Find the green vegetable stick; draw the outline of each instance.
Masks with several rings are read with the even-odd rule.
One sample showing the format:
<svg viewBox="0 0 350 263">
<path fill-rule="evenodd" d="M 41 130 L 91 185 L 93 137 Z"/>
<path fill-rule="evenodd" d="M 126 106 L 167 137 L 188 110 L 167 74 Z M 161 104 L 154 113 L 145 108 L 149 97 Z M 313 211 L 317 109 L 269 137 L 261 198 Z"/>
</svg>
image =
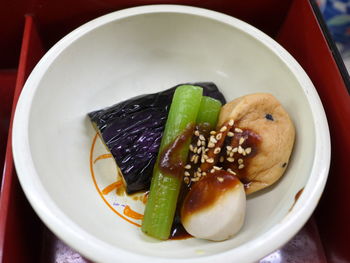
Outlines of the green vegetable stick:
<svg viewBox="0 0 350 263">
<path fill-rule="evenodd" d="M 201 101 L 200 108 L 197 117 L 196 123 L 199 124 L 208 123 L 210 127 L 210 130 L 215 129 L 220 111 L 222 106 L 221 102 L 217 100 L 210 97 L 204 96 L 203 97 Z"/>
<path fill-rule="evenodd" d="M 173 220 L 180 188 L 183 179 L 182 175 L 176 175 L 161 173 L 159 165 L 160 156 L 167 146 L 173 143 L 178 136 L 181 135 L 189 124 L 195 124 L 202 97 L 202 88 L 196 86 L 186 85 L 182 85 L 177 88 L 174 95 L 163 135 L 158 156 L 157 161 L 154 167 L 152 180 L 148 200 L 146 205 L 141 229 L 146 234 L 161 240 L 165 240 L 169 238 L 170 233 Z M 180 150 L 180 158 L 184 164 L 188 156 L 190 137 Z"/>
</svg>

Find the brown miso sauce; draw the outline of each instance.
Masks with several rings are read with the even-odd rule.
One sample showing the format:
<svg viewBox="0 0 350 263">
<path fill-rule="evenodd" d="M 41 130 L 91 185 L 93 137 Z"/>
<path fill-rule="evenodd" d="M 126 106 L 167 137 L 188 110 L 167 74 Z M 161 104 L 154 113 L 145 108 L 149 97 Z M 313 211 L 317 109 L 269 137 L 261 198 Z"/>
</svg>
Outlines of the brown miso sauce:
<svg viewBox="0 0 350 263">
<path fill-rule="evenodd" d="M 303 188 L 299 190 L 295 196 L 295 202 L 298 200 L 302 193 L 304 189 L 305 188 Z"/>
<path fill-rule="evenodd" d="M 211 125 L 208 123 L 201 123 L 197 125 L 196 126 L 196 130 L 198 130 L 203 136 L 207 138 L 208 137 L 210 132 L 212 129 Z"/>
<path fill-rule="evenodd" d="M 176 213 L 172 227 L 170 235 L 170 239 L 174 240 L 178 240 L 190 238 L 192 237 L 185 229 L 182 224 L 181 221 L 180 213 Z"/>
<path fill-rule="evenodd" d="M 239 179 L 234 175 L 224 170 L 218 170 L 209 175 L 204 177 L 193 185 L 191 190 L 186 196 L 183 202 L 181 213 L 182 217 L 204 209 L 208 208 L 214 204 L 220 197 L 223 193 L 235 187 L 240 183 Z"/>
<path fill-rule="evenodd" d="M 171 232 L 169 238 L 173 240 L 180 240 L 185 239 L 193 237 L 186 231 L 181 222 L 181 210 L 183 202 L 183 201 L 187 195 L 191 188 L 192 183 L 191 180 L 189 184 L 182 183 L 178 199 L 177 206 L 174 219 L 172 226 Z M 202 123 L 198 125 L 196 125 L 195 130 L 198 130 L 204 137 L 208 138 L 209 134 L 212 129 L 211 125 L 208 123 Z M 200 167 L 200 162 L 196 165 L 192 164 L 191 173 L 199 167 Z M 192 136 L 191 144 L 195 144 L 197 142 L 198 138 L 197 136 Z M 189 153 L 189 160 L 191 157 L 191 153 Z"/>
<path fill-rule="evenodd" d="M 289 212 L 293 209 L 295 205 L 302 193 L 304 189 L 305 188 L 301 188 L 296 194 L 294 198 L 294 202 L 290 209 L 289 208 Z"/>
<path fill-rule="evenodd" d="M 242 133 L 234 132 L 234 135 L 231 140 L 227 138 L 229 141 L 225 141 L 225 145 L 230 145 L 232 148 L 239 147 L 239 142 L 241 138 L 245 139 L 241 147 L 244 149 L 251 148 L 251 152 L 245 156 L 236 152 L 233 156 L 235 160 L 232 164 L 226 160 L 224 164 L 222 164 L 226 169 L 229 168 L 236 173 L 241 182 L 244 184 L 245 189 L 249 188 L 252 182 L 248 177 L 247 170 L 249 164 L 253 157 L 257 155 L 259 151 L 259 146 L 262 141 L 262 137 L 255 132 L 249 129 L 242 129 L 243 131 Z M 237 161 L 239 159 L 243 159 L 244 169 L 238 169 L 239 165 Z M 234 128 L 231 129 L 234 130 Z"/>
<path fill-rule="evenodd" d="M 221 148 L 222 150 L 226 147 L 225 142 L 226 142 L 227 132 L 228 134 L 230 128 L 229 121 L 226 121 L 222 126 L 217 129 L 217 135 L 215 136 L 214 136 L 216 141 L 218 141 L 215 143 L 215 147 L 209 148 L 208 149 L 207 155 L 209 159 L 213 159 L 215 161 L 211 163 L 205 162 L 200 165 L 201 171 L 208 173 L 210 172 L 210 171 L 217 162 L 219 159 L 220 155 L 215 153 L 215 148 Z M 222 132 L 220 131 L 225 125 L 226 129 L 223 131 Z M 219 135 L 220 133 L 221 134 L 221 138 L 218 139 L 216 136 Z M 209 141 L 210 136 L 207 136 L 207 137 Z"/>
<path fill-rule="evenodd" d="M 169 175 L 178 176 L 182 175 L 184 167 L 184 160 L 181 159 L 181 152 L 184 146 L 192 136 L 193 132 L 194 126 L 193 124 L 189 124 L 181 134 L 177 136 L 173 143 L 167 146 L 162 152 L 160 156 L 159 163 L 159 168 L 162 173 Z"/>
<path fill-rule="evenodd" d="M 242 133 L 236 132 L 233 130 L 238 126 L 233 126 L 230 130 L 235 133 L 233 137 L 226 136 L 228 131 L 222 133 L 225 137 L 222 147 L 221 155 L 226 158 L 226 146 L 238 147 L 240 138 L 243 137 L 245 140 L 241 146 L 245 149 L 249 147 L 251 148 L 251 152 L 245 156 L 235 152 L 235 162 L 231 163 L 225 160 L 224 163 L 218 163 L 214 165 L 222 166 L 226 169 L 230 168 L 238 175 L 236 176 L 224 170 L 216 171 L 214 173 L 210 173 L 197 182 L 193 183 L 191 180 L 188 184 L 183 183 L 180 192 L 174 220 L 172 227 L 170 239 L 182 239 L 192 237 L 186 231 L 181 223 L 181 214 L 193 213 L 196 211 L 207 208 L 214 204 L 223 192 L 236 186 L 240 181 L 244 184 L 245 188 L 249 188 L 250 184 L 252 183 L 247 176 L 246 168 L 249 164 L 249 160 L 257 154 L 259 145 L 261 142 L 261 137 L 252 130 L 244 129 Z M 210 136 L 211 127 L 207 124 L 195 127 L 207 140 Z M 197 164 L 191 163 L 190 175 L 202 165 L 199 161 Z M 245 166 L 243 169 L 238 169 L 237 159 L 242 158 Z M 193 135 L 191 144 L 196 145 L 198 137 Z M 221 182 L 216 178 L 220 177 L 225 180 Z M 191 159 L 191 151 L 188 158 Z"/>
<path fill-rule="evenodd" d="M 176 240 L 185 239 L 192 237 L 185 229 L 182 224 L 181 221 L 181 211 L 183 203 L 183 201 L 191 189 L 191 183 L 187 185 L 183 181 L 178 198 L 176 211 L 175 214 L 174 219 L 171 230 L 170 237 L 168 238 Z"/>
<path fill-rule="evenodd" d="M 181 210 L 183 202 L 183 201 L 188 193 L 191 189 L 192 182 L 190 180 L 189 184 L 182 183 L 179 196 L 178 198 L 176 210 L 173 224 L 171 228 L 170 236 L 169 238 L 173 240 L 177 240 L 190 238 L 192 237 L 186 230 L 183 226 L 181 222 Z M 208 123 L 201 123 L 198 125 L 196 125 L 195 130 L 198 130 L 200 134 L 207 138 L 209 137 L 209 134 L 212 129 L 211 125 Z M 192 168 L 189 170 L 191 173 L 199 167 L 200 167 L 200 161 L 197 165 L 193 164 L 192 163 Z M 196 144 L 198 137 L 191 134 L 192 139 L 191 140 L 191 144 Z M 189 155 L 188 159 L 190 159 L 191 158 L 193 153 L 190 152 Z"/>
</svg>

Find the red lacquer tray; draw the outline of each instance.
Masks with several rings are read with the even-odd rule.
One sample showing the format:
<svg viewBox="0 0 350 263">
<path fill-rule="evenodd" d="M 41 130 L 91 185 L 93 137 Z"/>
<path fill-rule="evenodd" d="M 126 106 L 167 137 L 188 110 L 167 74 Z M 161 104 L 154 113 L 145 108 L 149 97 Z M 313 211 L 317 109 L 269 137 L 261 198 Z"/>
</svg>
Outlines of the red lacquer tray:
<svg viewBox="0 0 350 263">
<path fill-rule="evenodd" d="M 313 216 L 300 232 L 282 248 L 261 260 L 261 262 L 350 262 L 350 251 L 347 247 L 350 242 L 350 210 L 346 205 L 350 200 L 350 174 L 347 169 L 347 161 L 350 155 L 350 117 L 349 76 L 323 22 L 315 3 L 308 0 L 253 0 L 249 1 L 237 0 L 228 1 L 200 0 L 172 1 L 121 0 L 87 1 L 78 0 L 73 2 L 68 0 L 54 1 L 41 0 L 23 1 L 16 0 L 9 3 L 0 2 L 0 169 L 3 170 L 0 203 L 0 262 L 6 263 L 21 262 L 89 262 L 54 236 L 41 222 L 28 203 L 19 185 L 13 164 L 11 145 L 11 122 L 17 100 L 26 79 L 37 62 L 48 49 L 63 36 L 83 23 L 106 13 L 133 6 L 149 4 L 184 4 L 216 10 L 239 18 L 257 27 L 275 39 L 293 55 L 307 72 L 316 87 L 324 106 L 330 126 L 332 149 L 331 169 L 325 192 Z"/>
</svg>

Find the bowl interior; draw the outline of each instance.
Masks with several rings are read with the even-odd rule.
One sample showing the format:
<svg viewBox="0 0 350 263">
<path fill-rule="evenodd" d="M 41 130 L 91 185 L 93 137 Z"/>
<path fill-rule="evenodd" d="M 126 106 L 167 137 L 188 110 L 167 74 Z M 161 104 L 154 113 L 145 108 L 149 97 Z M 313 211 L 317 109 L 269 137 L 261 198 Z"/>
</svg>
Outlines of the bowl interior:
<svg viewBox="0 0 350 263">
<path fill-rule="evenodd" d="M 239 247 L 256 238 L 284 220 L 294 202 L 296 193 L 306 185 L 313 164 L 315 144 L 315 129 L 312 115 L 304 89 L 282 59 L 257 39 L 230 25 L 202 16 L 172 12 L 166 13 L 160 13 L 136 15 L 106 23 L 84 34 L 59 53 L 42 75 L 32 101 L 29 117 L 29 145 L 37 176 L 51 199 L 61 212 L 87 233 L 106 243 L 123 250 L 143 255 L 173 258 L 191 258 L 215 254 Z M 222 242 L 212 242 L 196 239 L 179 240 L 159 242 L 146 237 L 141 233 L 140 228 L 122 219 L 111 210 L 101 198 L 92 180 L 89 163 L 91 147 L 95 132 L 87 119 L 87 113 L 140 94 L 150 93 L 166 89 L 180 83 L 196 81 L 214 81 L 225 96 L 228 101 L 246 94 L 258 92 L 269 92 L 278 98 L 290 115 L 296 127 L 297 134 L 295 146 L 289 166 L 283 178 L 275 185 L 248 198 L 246 221 L 243 229 L 232 239 Z M 97 173 L 107 182 L 115 181 L 114 162 L 105 161 Z"/>
</svg>

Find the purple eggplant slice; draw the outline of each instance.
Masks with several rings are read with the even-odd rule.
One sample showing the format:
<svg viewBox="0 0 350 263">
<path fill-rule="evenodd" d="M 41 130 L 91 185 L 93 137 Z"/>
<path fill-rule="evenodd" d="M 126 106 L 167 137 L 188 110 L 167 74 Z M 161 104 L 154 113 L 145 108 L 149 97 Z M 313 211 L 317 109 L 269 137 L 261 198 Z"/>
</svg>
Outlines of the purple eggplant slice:
<svg viewBox="0 0 350 263">
<path fill-rule="evenodd" d="M 177 85 L 170 89 L 157 93 L 138 96 L 97 111 L 90 112 L 88 115 L 93 125 L 99 134 L 106 146 L 113 156 L 122 174 L 126 187 L 126 192 L 129 194 L 143 190 L 149 190 L 153 168 L 156 160 L 171 101 Z M 224 96 L 218 89 L 214 83 L 207 82 L 201 83 L 191 83 L 191 85 L 199 86 L 203 88 L 203 95 L 218 99 L 222 104 L 226 103 Z"/>
</svg>

